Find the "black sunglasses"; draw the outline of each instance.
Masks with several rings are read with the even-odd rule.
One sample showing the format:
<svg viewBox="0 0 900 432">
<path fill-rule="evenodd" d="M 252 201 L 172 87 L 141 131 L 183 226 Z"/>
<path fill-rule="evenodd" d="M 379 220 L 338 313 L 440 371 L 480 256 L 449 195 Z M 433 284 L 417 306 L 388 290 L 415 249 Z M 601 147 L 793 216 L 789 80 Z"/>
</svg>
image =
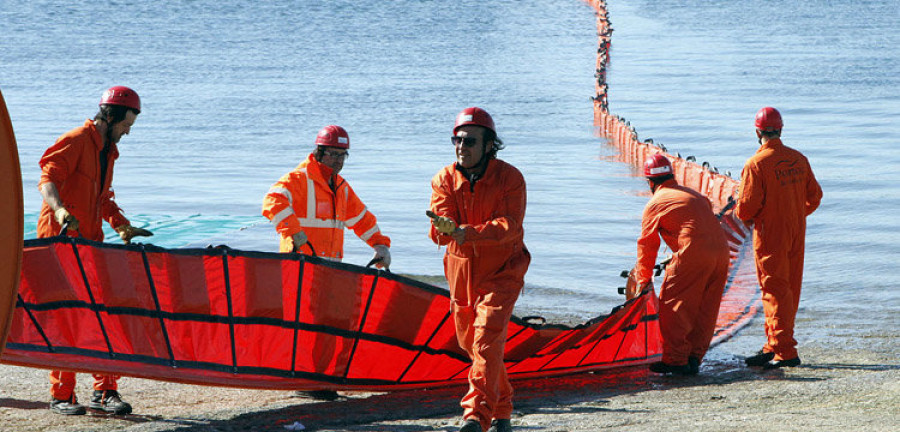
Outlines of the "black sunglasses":
<svg viewBox="0 0 900 432">
<path fill-rule="evenodd" d="M 478 141 L 476 137 L 466 137 L 452 136 L 451 141 L 454 146 L 458 146 L 461 142 L 465 147 L 471 147 L 475 146 Z"/>
</svg>

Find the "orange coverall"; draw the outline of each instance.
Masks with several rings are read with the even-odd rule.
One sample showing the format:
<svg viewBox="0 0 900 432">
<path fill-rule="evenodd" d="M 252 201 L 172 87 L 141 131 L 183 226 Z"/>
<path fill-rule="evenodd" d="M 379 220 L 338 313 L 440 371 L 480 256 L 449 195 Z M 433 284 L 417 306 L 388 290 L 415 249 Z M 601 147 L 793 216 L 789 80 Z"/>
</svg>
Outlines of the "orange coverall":
<svg viewBox="0 0 900 432">
<path fill-rule="evenodd" d="M 357 236 L 371 246 L 382 245 L 390 247 L 390 239 L 380 232 L 375 215 L 369 212 L 350 186 L 340 175 L 335 176 L 333 190 L 328 181 L 333 170 L 315 160 L 314 155 L 310 154 L 307 159 L 299 164 L 294 170 L 283 176 L 269 190 L 263 201 L 262 214 L 272 222 L 281 237 L 280 252 L 291 252 L 293 248 L 292 235 L 303 231 L 319 257 L 339 261 L 343 258 L 344 227 L 352 229 Z"/>
<path fill-rule="evenodd" d="M 634 273 L 639 287 L 650 281 L 660 245 L 660 235 L 673 252 L 672 259 L 666 268 L 664 281 L 660 288 L 660 329 L 663 341 L 663 362 L 672 365 L 686 365 L 689 356 L 702 360 L 709 347 L 714 332 L 729 265 L 729 251 L 726 238 L 707 198 L 694 190 L 677 184 L 675 180 L 669 180 L 659 185 L 644 210 L 641 235 L 638 241 L 638 257 Z"/>
<path fill-rule="evenodd" d="M 458 227 L 466 231 L 466 241 L 461 245 L 431 227 L 430 238 L 439 245 L 448 245 L 443 259 L 446 277 L 451 291 L 451 305 L 459 344 L 466 351 L 473 362 L 469 372 L 469 389 L 461 402 L 465 418 L 477 419 L 486 431 L 492 419 L 509 419 L 512 411 L 512 387 L 509 382 L 503 357 L 507 335 L 507 328 L 515 303 L 524 284 L 524 277 L 531 259 L 523 241 L 523 221 L 526 205 L 526 188 L 524 178 L 514 166 L 497 159 L 490 159 L 483 177 L 472 183 L 452 164 L 439 171 L 432 180 L 431 210 L 439 216 L 446 216 L 454 220 Z"/>
<path fill-rule="evenodd" d="M 114 162 L 118 157 L 117 144 L 111 143 L 109 148 L 107 170 L 104 184 L 100 185 L 100 165 L 99 156 L 103 146 L 103 139 L 91 120 L 86 120 L 84 125 L 68 132 L 59 138 L 54 145 L 46 150 L 39 163 L 42 170 L 38 188 L 49 182 L 55 183 L 63 205 L 79 222 L 79 231 L 82 236 L 90 240 L 103 241 L 102 221 L 105 220 L 114 228 L 130 223 L 114 200 L 114 193 L 111 187 Z M 50 237 L 59 234 L 61 227 L 54 218 L 53 212 L 48 205 L 43 203 L 36 232 L 39 238 Z"/>
<path fill-rule="evenodd" d="M 805 156 L 799 152 L 784 145 L 778 137 L 764 143 L 744 166 L 735 213 L 741 220 L 754 222 L 754 248 L 758 279 L 760 284 L 766 322 L 765 327 L 767 339 L 762 351 L 775 353 L 774 361 L 788 360 L 798 357 L 794 335 L 794 322 L 800 301 L 805 245 L 806 217 L 817 209 L 821 201 L 822 191 Z"/>
<path fill-rule="evenodd" d="M 54 145 L 46 150 L 39 163 L 42 170 L 38 188 L 51 181 L 57 188 L 63 205 L 79 222 L 79 233 L 89 240 L 103 241 L 102 220 L 106 220 L 113 228 L 130 223 L 115 202 L 111 186 L 114 162 L 118 156 L 116 143 L 110 143 L 104 184 L 100 184 L 100 155 L 103 145 L 103 138 L 98 132 L 92 120 L 86 120 L 85 124 L 68 132 L 59 138 Z M 51 393 L 53 398 L 63 400 L 71 398 L 76 382 L 76 373 L 56 370 L 50 373 Z M 37 226 L 37 237 L 42 238 L 58 235 L 61 228 L 48 205 L 43 203 Z M 95 375 L 94 390 L 117 390 L 117 376 L 103 375 Z"/>
</svg>

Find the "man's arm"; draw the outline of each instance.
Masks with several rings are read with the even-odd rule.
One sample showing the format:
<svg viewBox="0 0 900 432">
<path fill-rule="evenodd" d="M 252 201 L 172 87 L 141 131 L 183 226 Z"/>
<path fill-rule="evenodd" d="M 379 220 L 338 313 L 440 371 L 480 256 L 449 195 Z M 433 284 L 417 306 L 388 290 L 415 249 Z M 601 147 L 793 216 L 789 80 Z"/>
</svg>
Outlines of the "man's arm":
<svg viewBox="0 0 900 432">
<path fill-rule="evenodd" d="M 762 182 L 762 177 L 758 171 L 758 167 L 749 161 L 742 171 L 742 176 L 739 188 L 737 203 L 735 209 L 735 214 L 740 220 L 747 221 L 757 218 L 762 208 L 765 196 L 764 186 Z"/>
<path fill-rule="evenodd" d="M 52 181 L 48 181 L 41 184 L 40 188 L 40 192 L 44 200 L 54 214 L 54 218 L 59 225 L 62 225 L 66 222 L 68 222 L 68 230 L 73 231 L 77 231 L 79 228 L 78 220 L 68 212 L 63 205 L 56 185 Z"/>
<path fill-rule="evenodd" d="M 457 224 L 459 214 L 450 187 L 444 184 L 443 171 L 440 171 L 432 180 L 432 194 L 430 202 L 430 210 L 439 217 L 448 218 Z M 440 233 L 432 222 L 429 226 L 429 236 L 433 242 L 439 245 L 448 245 L 452 240 L 452 236 Z"/>
<path fill-rule="evenodd" d="M 652 280 L 652 275 L 661 241 L 658 233 L 659 227 L 660 216 L 654 209 L 652 203 L 645 208 L 643 213 L 641 233 L 637 243 L 637 261 L 633 270 L 633 274 L 638 286 L 642 286 Z"/>
<path fill-rule="evenodd" d="M 817 209 L 820 204 L 823 193 L 820 185 L 817 181 L 807 160 L 808 174 L 807 180 L 807 195 L 805 211 L 807 216 L 813 213 Z"/>
</svg>

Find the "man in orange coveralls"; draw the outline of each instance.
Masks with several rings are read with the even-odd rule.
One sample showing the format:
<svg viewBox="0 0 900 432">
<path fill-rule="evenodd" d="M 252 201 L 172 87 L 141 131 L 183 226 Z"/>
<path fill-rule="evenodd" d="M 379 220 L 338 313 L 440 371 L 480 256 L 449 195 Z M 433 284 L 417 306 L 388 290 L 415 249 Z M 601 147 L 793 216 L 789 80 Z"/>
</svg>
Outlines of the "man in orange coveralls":
<svg viewBox="0 0 900 432">
<path fill-rule="evenodd" d="M 502 432 L 511 431 L 512 393 L 504 362 L 504 350 L 508 325 L 515 303 L 524 284 L 524 279 L 531 257 L 523 242 L 523 221 L 526 204 L 526 188 L 523 176 L 515 167 L 495 157 L 504 144 L 497 136 L 492 117 L 479 107 L 465 108 L 457 117 L 451 139 L 455 147 L 456 163 L 445 167 L 432 178 L 431 210 L 435 215 L 429 235 L 436 244 L 447 246 L 444 261 L 445 274 L 450 287 L 452 308 L 458 342 L 472 360 L 468 378 L 470 386 L 462 401 L 464 423 L 459 432 Z"/>
<path fill-rule="evenodd" d="M 262 214 L 270 220 L 281 237 L 280 252 L 299 252 L 307 248 L 317 256 L 328 260 L 341 261 L 343 257 L 344 227 L 352 229 L 356 235 L 375 250 L 373 261 L 378 268 L 388 268 L 391 262 L 390 239 L 381 233 L 375 215 L 369 211 L 344 178 L 339 175 L 350 148 L 349 136 L 344 128 L 332 124 L 322 129 L 316 137 L 314 151 L 292 171 L 284 175 L 270 188 L 263 201 Z M 333 355 L 335 347 L 333 339 L 316 344 L 314 355 L 322 359 Z M 321 400 L 335 400 L 339 394 L 329 390 L 315 390 L 299 394 Z"/>
<path fill-rule="evenodd" d="M 780 138 L 783 123 L 780 113 L 773 107 L 764 107 L 756 114 L 755 123 L 760 149 L 744 165 L 735 214 L 742 220 L 754 222 L 754 251 L 765 316 L 766 343 L 758 353 L 745 359 L 747 365 L 773 369 L 801 365 L 794 337 L 794 322 L 800 301 L 805 245 L 806 217 L 815 211 L 821 202 L 822 191 L 805 156 L 783 144 Z"/>
<path fill-rule="evenodd" d="M 78 234 L 90 240 L 103 241 L 102 221 L 106 220 L 127 244 L 135 236 L 151 236 L 150 231 L 132 226 L 115 202 L 113 190 L 111 186 L 114 162 L 118 156 L 117 144 L 123 135 L 127 135 L 140 112 L 140 99 L 136 92 L 127 87 L 114 86 L 102 94 L 99 111 L 93 120 L 86 120 L 84 125 L 70 131 L 58 139 L 55 144 L 46 150 L 39 163 L 42 171 L 38 187 L 44 199 L 37 227 L 37 236 L 43 238 L 58 235 L 63 224 L 67 223 L 67 233 L 73 236 Z M 50 376 L 52 401 L 49 408 L 56 414 L 79 415 L 87 413 L 85 407 L 77 403 L 74 392 L 76 373 L 65 371 L 51 371 Z M 131 413 L 132 407 L 121 399 L 117 391 L 117 376 L 94 375 L 94 390 L 89 408 L 121 415 Z"/>
<path fill-rule="evenodd" d="M 662 361 L 651 364 L 650 370 L 657 373 L 691 375 L 698 374 L 700 364 L 710 344 L 714 331 L 729 265 L 729 252 L 726 239 L 708 199 L 695 190 L 676 184 L 671 163 L 664 155 L 656 154 L 646 160 L 643 171 L 653 195 L 643 211 L 641 236 L 638 240 L 637 261 L 632 276 L 639 287 L 652 283 L 652 274 L 660 244 L 660 235 L 673 252 L 672 258 L 666 268 L 666 276 L 660 288 L 660 328 L 663 344 Z"/>
</svg>

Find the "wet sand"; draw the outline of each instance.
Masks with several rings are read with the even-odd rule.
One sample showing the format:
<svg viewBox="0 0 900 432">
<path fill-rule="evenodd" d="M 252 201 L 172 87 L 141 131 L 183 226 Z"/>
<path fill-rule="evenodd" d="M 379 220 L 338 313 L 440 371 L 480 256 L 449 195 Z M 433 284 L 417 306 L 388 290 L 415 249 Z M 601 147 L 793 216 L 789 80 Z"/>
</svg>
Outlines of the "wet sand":
<svg viewBox="0 0 900 432">
<path fill-rule="evenodd" d="M 896 332 L 889 323 L 882 323 L 884 331 L 861 337 L 857 332 L 840 332 L 799 345 L 803 366 L 770 372 L 743 367 L 742 356 L 755 352 L 762 342 L 762 320 L 759 316 L 737 336 L 711 350 L 697 377 L 665 377 L 647 372 L 645 368 L 629 368 L 612 373 L 571 375 L 564 377 L 514 382 L 516 408 L 512 421 L 515 430 L 551 432 L 612 430 L 619 431 L 671 430 L 810 431 L 900 431 L 900 363 Z M 120 393 L 134 405 L 134 415 L 115 417 L 95 414 L 73 417 L 59 416 L 48 411 L 48 387 L 45 370 L 0 365 L 0 431 L 285 431 L 297 421 L 309 431 L 456 431 L 460 422 L 458 400 L 466 389 L 462 387 L 388 393 L 343 393 L 340 401 L 318 402 L 283 391 L 244 390 L 182 385 L 130 378 L 120 380 Z M 81 402 L 88 402 L 91 376 L 80 373 L 77 393 Z M 827 317 L 803 320 L 798 326 L 825 326 Z"/>
</svg>

